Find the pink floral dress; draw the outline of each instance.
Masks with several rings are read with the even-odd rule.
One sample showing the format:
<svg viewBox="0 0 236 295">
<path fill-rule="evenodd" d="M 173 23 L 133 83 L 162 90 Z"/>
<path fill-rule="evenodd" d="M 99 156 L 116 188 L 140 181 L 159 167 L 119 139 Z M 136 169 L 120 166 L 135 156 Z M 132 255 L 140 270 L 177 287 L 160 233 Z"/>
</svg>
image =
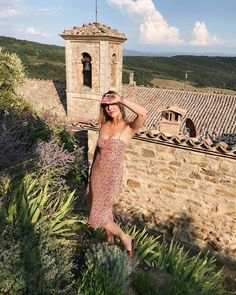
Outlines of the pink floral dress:
<svg viewBox="0 0 236 295">
<path fill-rule="evenodd" d="M 113 215 L 112 210 L 115 197 L 119 194 L 121 186 L 123 173 L 123 157 L 126 146 L 126 143 L 119 138 L 113 138 L 109 139 L 99 138 L 97 144 L 98 152 L 92 166 L 90 180 L 90 188 L 91 206 L 89 218 L 89 222 L 91 226 L 95 228 L 102 227 L 107 224 L 113 221 Z"/>
</svg>

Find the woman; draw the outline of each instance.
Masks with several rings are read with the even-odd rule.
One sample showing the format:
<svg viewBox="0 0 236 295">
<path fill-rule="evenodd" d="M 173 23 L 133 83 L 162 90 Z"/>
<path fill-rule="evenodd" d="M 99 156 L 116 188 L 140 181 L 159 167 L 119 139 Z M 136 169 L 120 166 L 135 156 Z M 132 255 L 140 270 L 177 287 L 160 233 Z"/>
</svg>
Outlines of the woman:
<svg viewBox="0 0 236 295">
<path fill-rule="evenodd" d="M 123 156 L 126 147 L 137 130 L 142 127 L 146 118 L 147 114 L 146 110 L 141 106 L 133 102 L 119 96 L 117 92 L 113 91 L 108 91 L 101 99 L 99 123 L 100 123 L 100 131 L 93 163 L 91 171 L 90 182 L 91 206 L 89 221 L 90 225 L 95 228 L 102 227 L 105 231 L 108 244 L 114 244 L 114 237 L 115 235 L 119 237 L 128 255 L 131 257 L 133 256 L 133 241 L 131 237 L 123 232 L 122 230 L 113 220 L 112 208 L 114 199 L 118 194 L 121 186 L 123 170 L 122 166 Z M 127 107 L 137 115 L 135 119 L 130 123 L 126 123 L 125 116 L 124 107 Z"/>
</svg>

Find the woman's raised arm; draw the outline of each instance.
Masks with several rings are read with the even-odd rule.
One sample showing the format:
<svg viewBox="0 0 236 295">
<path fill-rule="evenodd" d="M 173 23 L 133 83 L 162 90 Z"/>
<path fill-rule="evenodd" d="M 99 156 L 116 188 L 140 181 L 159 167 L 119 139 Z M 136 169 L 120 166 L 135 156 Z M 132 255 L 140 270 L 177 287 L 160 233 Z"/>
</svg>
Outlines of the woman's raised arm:
<svg viewBox="0 0 236 295">
<path fill-rule="evenodd" d="M 138 116 L 129 124 L 131 129 L 133 129 L 134 133 L 139 129 L 142 128 L 147 117 L 147 110 L 143 107 L 138 104 L 134 103 L 134 102 L 129 100 L 125 98 L 121 98 L 121 99 L 120 103 L 124 105 L 124 106 L 128 108 L 136 114 Z"/>
</svg>

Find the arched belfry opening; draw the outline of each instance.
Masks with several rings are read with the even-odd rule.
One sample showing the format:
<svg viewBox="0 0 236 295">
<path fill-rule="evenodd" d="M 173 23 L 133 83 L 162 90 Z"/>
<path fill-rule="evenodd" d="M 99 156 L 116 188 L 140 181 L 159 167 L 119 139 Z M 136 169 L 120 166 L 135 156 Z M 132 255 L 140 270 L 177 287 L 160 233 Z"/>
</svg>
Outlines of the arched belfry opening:
<svg viewBox="0 0 236 295">
<path fill-rule="evenodd" d="M 115 53 L 112 55 L 111 64 L 111 87 L 115 88 L 117 83 L 117 57 Z"/>
<path fill-rule="evenodd" d="M 83 79 L 83 85 L 88 87 L 92 88 L 92 62 L 91 57 L 88 53 L 84 52 L 83 54 L 82 52 L 82 57 L 81 61 L 83 65 L 83 71 L 82 69 Z"/>
</svg>

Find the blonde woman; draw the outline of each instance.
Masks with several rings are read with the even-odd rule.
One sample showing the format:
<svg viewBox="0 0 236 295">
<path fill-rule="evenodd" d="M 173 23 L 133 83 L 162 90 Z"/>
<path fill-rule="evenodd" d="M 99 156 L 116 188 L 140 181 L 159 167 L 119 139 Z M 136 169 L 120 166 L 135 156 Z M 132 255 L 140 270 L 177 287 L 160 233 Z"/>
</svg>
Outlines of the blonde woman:
<svg viewBox="0 0 236 295">
<path fill-rule="evenodd" d="M 123 170 L 123 155 L 126 147 L 137 130 L 142 127 L 146 118 L 147 114 L 146 110 L 141 106 L 127 99 L 123 98 L 115 91 L 109 91 L 104 94 L 101 100 L 99 121 L 100 129 L 96 152 L 91 170 L 90 181 L 90 186 L 91 206 L 89 218 L 89 222 L 92 227 L 96 228 L 100 227 L 104 229 L 106 233 L 106 238 L 109 245 L 114 244 L 114 237 L 115 235 L 119 237 L 128 255 L 131 257 L 133 256 L 133 241 L 131 237 L 123 232 L 121 228 L 114 222 L 113 217 L 112 210 L 114 198 L 118 195 L 121 187 Z M 136 114 L 136 118 L 131 122 L 127 123 L 125 119 L 125 106 Z"/>
</svg>

